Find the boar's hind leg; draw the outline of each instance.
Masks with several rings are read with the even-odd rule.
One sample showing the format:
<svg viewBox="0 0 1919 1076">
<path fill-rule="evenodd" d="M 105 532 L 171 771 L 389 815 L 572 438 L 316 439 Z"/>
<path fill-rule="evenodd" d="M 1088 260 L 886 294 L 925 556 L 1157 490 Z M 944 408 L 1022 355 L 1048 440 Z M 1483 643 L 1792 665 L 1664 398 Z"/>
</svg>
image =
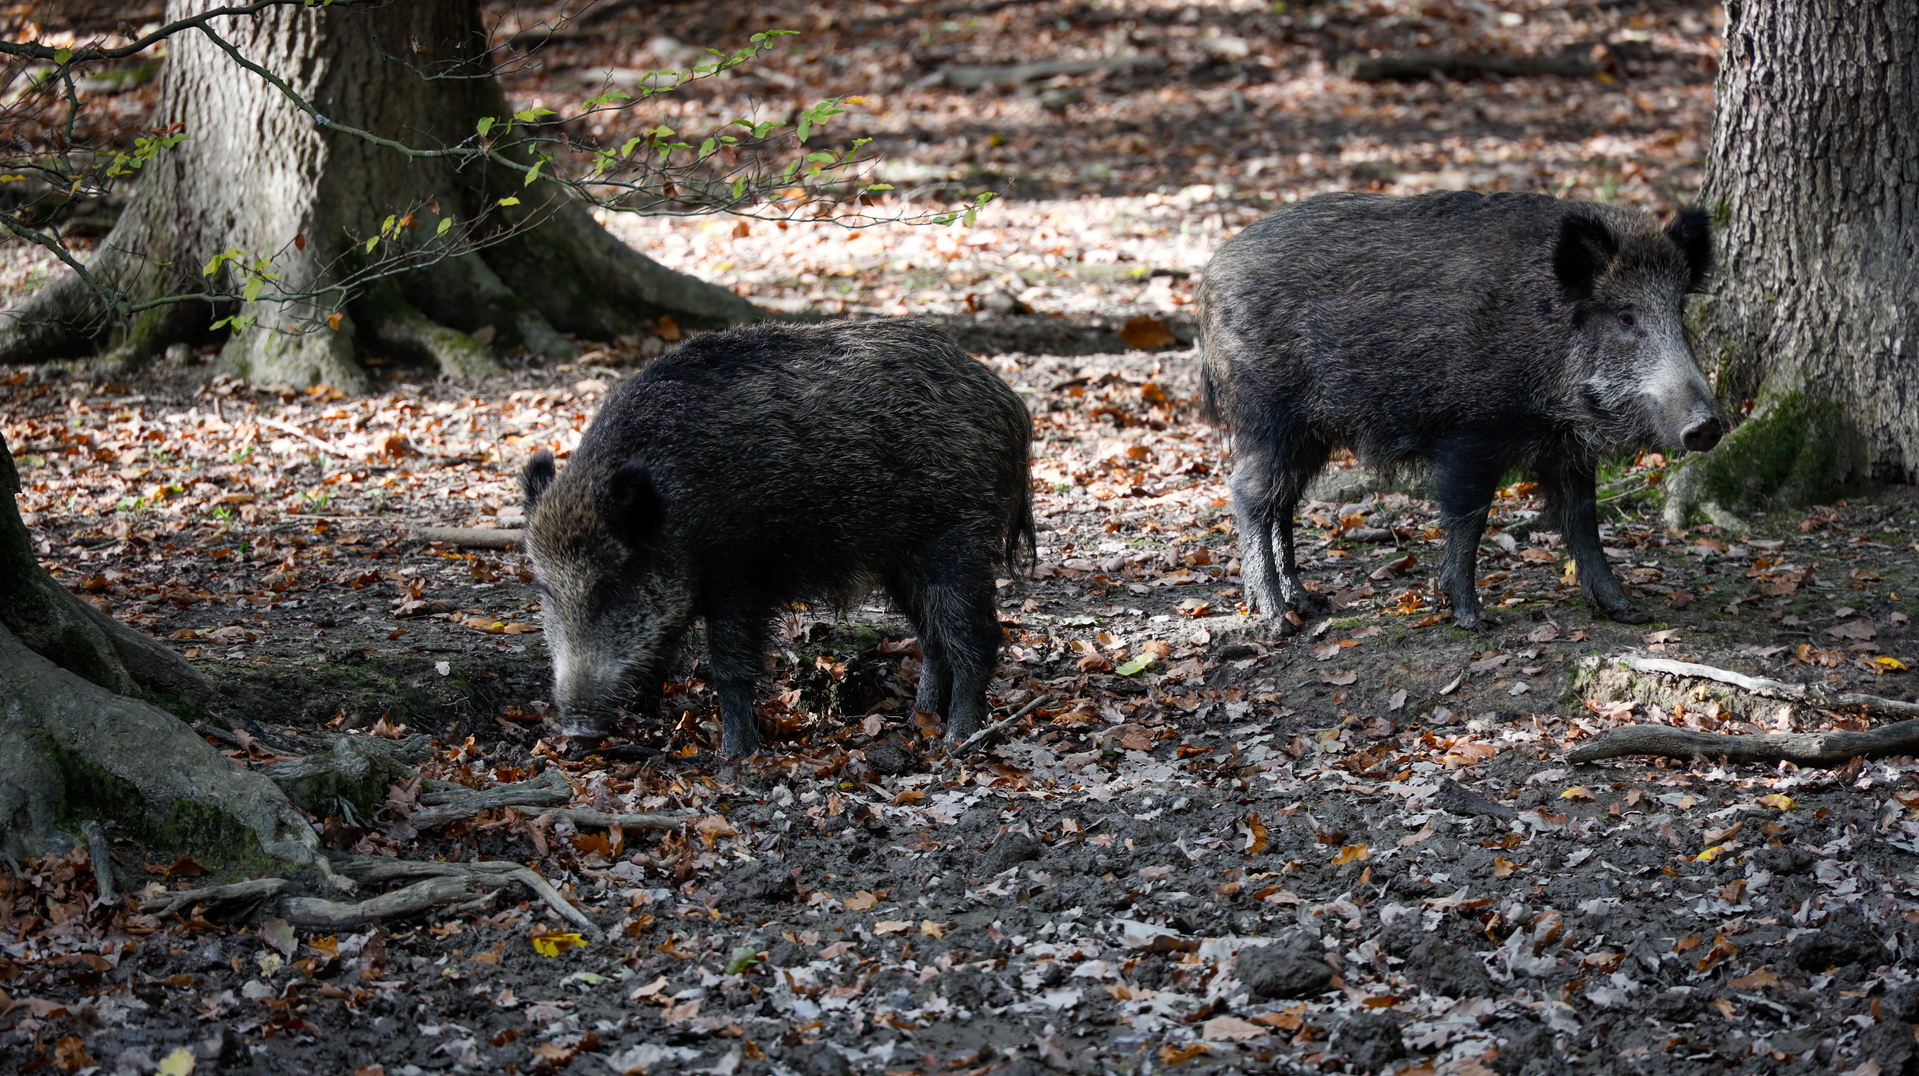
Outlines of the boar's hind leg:
<svg viewBox="0 0 1919 1076">
<path fill-rule="evenodd" d="M 1568 550 L 1575 562 L 1582 592 L 1592 604 L 1612 619 L 1629 624 L 1647 623 L 1651 618 L 1634 607 L 1608 565 L 1598 534 L 1595 477 L 1592 469 L 1573 464 L 1567 466 L 1542 468 L 1539 477 L 1546 497 L 1548 517 L 1556 518 Z"/>
<path fill-rule="evenodd" d="M 1437 583 L 1451 602 L 1455 624 L 1472 631 L 1494 626 L 1496 622 L 1483 614 L 1476 589 L 1476 562 L 1478 545 L 1482 537 L 1499 475 L 1498 465 L 1488 465 L 1468 448 L 1452 460 L 1439 460 L 1440 498 L 1443 525 L 1447 534 Z"/>
<path fill-rule="evenodd" d="M 1241 560 L 1241 582 L 1250 606 L 1269 616 L 1280 618 L 1289 610 L 1309 611 L 1323 606 L 1323 600 L 1306 590 L 1297 570 L 1294 536 L 1296 507 L 1307 482 L 1324 464 L 1329 451 L 1321 445 L 1300 445 L 1285 453 L 1247 452 L 1237 464 L 1231 485 Z M 1279 542 L 1276 558 L 1273 539 Z"/>
<path fill-rule="evenodd" d="M 1001 632 L 995 612 L 995 590 L 990 556 L 973 551 L 973 542 L 937 542 L 888 581 L 888 593 L 912 622 L 921 643 L 923 661 L 915 709 L 945 715 L 947 739 L 958 742 L 978 730 L 985 714 L 987 689 L 996 661 Z"/>
<path fill-rule="evenodd" d="M 742 603 L 740 611 L 708 616 L 708 659 L 719 704 L 721 724 L 721 755 L 738 757 L 754 753 L 759 749 L 759 737 L 754 716 L 753 690 L 765 662 L 768 618 L 762 605 Z"/>
</svg>

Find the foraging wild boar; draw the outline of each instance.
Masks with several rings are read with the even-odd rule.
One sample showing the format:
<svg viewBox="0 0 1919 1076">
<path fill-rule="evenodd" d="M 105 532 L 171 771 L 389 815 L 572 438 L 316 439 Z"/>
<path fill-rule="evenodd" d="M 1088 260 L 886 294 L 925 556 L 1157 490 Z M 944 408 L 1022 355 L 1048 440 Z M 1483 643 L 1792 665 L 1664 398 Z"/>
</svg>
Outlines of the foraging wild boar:
<svg viewBox="0 0 1919 1076">
<path fill-rule="evenodd" d="M 1681 212 L 1662 228 L 1644 213 L 1536 195 L 1441 192 L 1409 198 L 1336 193 L 1303 201 L 1258 221 L 1222 246 L 1206 270 L 1199 296 L 1203 407 L 1231 435 L 1235 459 L 1232 487 L 1246 600 L 1273 617 L 1306 608 L 1310 598 L 1296 570 L 1293 513 L 1305 486 L 1337 447 L 1384 471 L 1423 464 L 1435 474 L 1447 537 L 1438 578 L 1460 627 L 1486 625 L 1475 590 L 1475 555 L 1496 487 L 1504 474 L 1529 471 L 1543 489 L 1550 523 L 1562 531 L 1587 599 L 1615 620 L 1644 623 L 1607 565 L 1598 537 L 1594 471 L 1601 457 L 1645 447 L 1705 451 L 1717 442 L 1725 426 L 1712 391 L 1695 362 L 1681 319 L 1686 296 L 1701 286 L 1712 265 L 1707 216 L 1699 209 Z"/>
<path fill-rule="evenodd" d="M 1032 423 L 1019 396 L 937 330 L 903 319 L 838 325 L 760 325 L 700 336 L 623 382 L 609 395 L 564 471 L 540 452 L 521 474 L 528 508 L 527 546 L 540 580 L 545 628 L 566 735 L 587 740 L 611 733 L 618 712 L 649 712 L 692 621 L 703 620 L 708 634 L 705 678 L 719 694 L 723 754 L 746 755 L 758 747 L 752 700 L 774 614 L 796 600 L 845 601 L 879 585 L 911 620 L 924 654 L 916 707 L 946 715 L 948 737 L 957 740 L 978 730 L 1001 639 L 995 608 L 995 572 L 1035 542 L 1028 472 Z"/>
</svg>

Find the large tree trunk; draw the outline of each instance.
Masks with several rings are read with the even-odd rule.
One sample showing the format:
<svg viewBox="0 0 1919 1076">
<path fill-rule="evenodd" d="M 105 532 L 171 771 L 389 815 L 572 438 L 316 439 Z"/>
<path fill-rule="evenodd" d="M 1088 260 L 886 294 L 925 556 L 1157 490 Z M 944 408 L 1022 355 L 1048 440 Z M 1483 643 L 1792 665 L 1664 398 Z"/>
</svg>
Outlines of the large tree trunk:
<svg viewBox="0 0 1919 1076">
<path fill-rule="evenodd" d="M 135 696 L 144 694 L 203 699 L 208 685 L 170 649 L 96 611 L 62 588 L 38 564 L 16 504 L 18 476 L 5 441 L 0 437 L 0 854 L 12 858 L 61 850 L 79 841 L 79 828 L 86 819 L 106 818 L 147 847 L 195 851 L 232 871 L 272 863 L 328 873 L 311 826 L 270 779 L 229 763 L 178 718 Z"/>
<path fill-rule="evenodd" d="M 1727 464 L 1785 472 L 1768 476 L 1722 474 L 1721 493 L 1743 481 L 1752 493 L 1772 493 L 1783 483 L 1801 497 L 1828 496 L 1849 469 L 1904 482 L 1919 477 L 1919 187 L 1919 8 L 1906 0 L 1735 0 L 1726 4 L 1728 22 L 1706 192 L 1718 229 L 1721 266 L 1705 318 L 1706 353 L 1719 359 L 1722 394 L 1760 400 L 1762 410 L 1779 410 L 1779 422 L 1754 422 L 1752 435 L 1728 439 Z M 1810 423 L 1803 446 L 1788 441 Z"/>
<path fill-rule="evenodd" d="M 558 356 L 572 351 L 556 329 L 600 337 L 637 330 L 644 319 L 669 312 L 694 325 L 751 321 L 762 312 L 731 292 L 666 269 L 614 240 L 564 191 L 543 183 L 525 189 L 521 172 L 414 156 L 317 123 L 282 91 L 242 67 L 207 35 L 188 30 L 170 41 L 154 128 L 178 124 L 188 137 L 145 165 L 132 203 L 89 266 L 136 301 L 205 290 L 202 266 L 229 248 L 270 259 L 273 278 L 258 301 L 247 305 L 222 357 L 229 367 L 262 383 L 302 386 L 323 382 L 354 391 L 366 385 L 355 345 L 380 353 L 409 352 L 457 376 L 499 369 L 489 344 Z M 211 24 L 243 56 L 276 75 L 334 124 L 359 128 L 419 150 L 437 150 L 474 137 L 478 120 L 508 115 L 473 0 L 411 0 L 405 4 L 283 7 Z M 83 282 L 71 276 L 52 283 L 0 326 L 0 363 L 83 353 L 99 344 L 102 307 Z M 208 323 L 212 311 L 198 303 L 165 306 L 112 328 L 108 345 L 122 361 L 139 361 Z M 355 272 L 404 251 L 425 259 L 425 267 L 344 293 L 337 288 Z M 419 225 L 368 254 L 364 245 L 389 217 L 412 213 Z M 169 19 L 204 11 L 222 0 L 170 0 Z M 443 214 L 462 224 L 442 240 L 433 228 Z M 488 210 L 482 235 L 464 227 Z M 507 194 L 522 199 L 514 208 L 495 206 Z M 310 298 L 275 302 L 275 296 L 311 292 Z M 236 285 L 245 279 L 235 264 L 226 275 Z"/>
</svg>

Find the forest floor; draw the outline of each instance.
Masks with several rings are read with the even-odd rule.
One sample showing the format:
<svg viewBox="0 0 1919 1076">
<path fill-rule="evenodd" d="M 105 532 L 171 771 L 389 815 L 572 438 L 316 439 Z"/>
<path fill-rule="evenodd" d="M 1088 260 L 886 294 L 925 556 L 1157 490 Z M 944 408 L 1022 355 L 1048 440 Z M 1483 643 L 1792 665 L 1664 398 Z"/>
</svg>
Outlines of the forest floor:
<svg viewBox="0 0 1919 1076">
<path fill-rule="evenodd" d="M 1423 1073 L 1911 1071 L 1919 1009 L 1919 765 L 1902 756 L 1828 770 L 1695 759 L 1570 765 L 1565 750 L 1624 723 L 1741 733 L 1866 728 L 1859 711 L 1759 699 L 1726 686 L 1623 670 L 1621 656 L 1674 658 L 1789 681 L 1912 701 L 1919 548 L 1910 489 L 1751 516 L 1750 529 L 1663 529 L 1649 495 L 1670 462 L 1649 453 L 1607 472 L 1606 554 L 1654 623 L 1596 620 L 1568 579 L 1557 536 L 1527 529 L 1540 504 L 1523 482 L 1501 491 L 1479 567 L 1494 630 L 1458 631 L 1429 582 L 1441 541 L 1433 503 L 1336 460 L 1301 513 L 1302 572 L 1332 609 L 1290 636 L 1241 611 L 1223 441 L 1198 419 L 1189 325 L 1193 277 L 1219 241 L 1290 193 L 1435 185 L 1547 190 L 1667 209 L 1695 185 L 1711 89 L 1713 7 L 1418 5 L 995 5 L 889 21 L 897 5 L 768 14 L 809 30 L 773 69 L 808 91 L 882 74 L 886 161 L 959 188 L 1011 184 L 974 230 L 646 223 L 628 235 L 645 249 L 790 309 L 935 315 L 1028 400 L 1035 418 L 1039 564 L 1001 589 L 1008 644 L 990 696 L 1002 715 L 1040 701 L 1006 736 L 955 760 L 909 707 L 919 662 L 903 621 L 880 605 L 788 617 L 758 699 L 767 753 L 733 765 L 714 758 L 714 702 L 690 654 L 656 719 L 628 726 L 625 749 L 570 762 L 555 732 L 535 595 L 524 557 L 421 541 L 423 526 L 516 526 L 515 471 L 536 448 L 571 449 L 606 391 L 677 332 L 595 348 L 576 362 L 455 385 L 395 365 L 371 396 L 265 394 L 214 376 L 202 356 L 111 384 L 62 368 L 0 369 L 0 426 L 23 471 L 22 509 L 55 576 L 111 613 L 175 645 L 222 688 L 203 730 L 241 766 L 315 752 L 341 734 L 406 744 L 424 777 L 484 789 L 558 771 L 579 807 L 688 815 L 684 831 L 603 831 L 508 807 L 417 832 L 420 787 L 398 786 L 372 817 L 322 811 L 314 819 L 338 857 L 516 861 L 537 869 L 607 935 L 580 937 L 536 898 L 316 935 L 270 920 L 96 905 L 84 851 L 0 873 L 0 1061 L 21 1071 L 528 1072 L 776 1073 L 782 1076 L 1321 1071 Z M 1326 55 L 1418 50 L 1594 55 L 1607 78 L 1359 83 Z M 1055 82 L 1055 97 L 910 85 L 944 66 L 1086 55 L 1151 50 L 1163 66 Z M 621 50 L 733 31 L 719 5 L 671 5 L 607 23 Z M 204 882 L 202 868 L 117 841 L 115 869 L 136 902 Z M 515 86 L 517 104 L 566 72 L 542 69 Z M 16 255 L 5 280 L 25 287 L 33 264 Z"/>
</svg>

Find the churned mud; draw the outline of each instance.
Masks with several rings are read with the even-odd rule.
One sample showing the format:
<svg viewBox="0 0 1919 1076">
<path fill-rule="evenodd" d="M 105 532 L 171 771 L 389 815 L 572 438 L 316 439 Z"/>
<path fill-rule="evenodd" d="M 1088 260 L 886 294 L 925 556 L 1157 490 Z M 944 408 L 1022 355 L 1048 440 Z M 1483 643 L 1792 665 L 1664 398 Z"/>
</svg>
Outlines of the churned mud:
<svg viewBox="0 0 1919 1076">
<path fill-rule="evenodd" d="M 419 526 L 515 524 L 514 469 L 535 446 L 567 447 L 629 355 L 472 389 L 403 381 L 370 399 L 280 398 L 186 375 L 136 388 L 18 380 L 4 406 L 42 556 L 65 582 L 182 650 L 224 686 L 225 711 L 193 716 L 241 762 L 316 751 L 337 734 L 392 738 L 428 777 L 484 788 L 559 769 L 581 807 L 689 814 L 685 831 L 608 833 L 509 808 L 415 833 L 420 788 L 396 787 L 375 812 L 315 812 L 336 855 L 522 861 L 560 887 L 608 936 L 570 946 L 565 923 L 529 894 L 324 936 L 239 917 L 93 908 L 85 855 L 27 865 L 5 882 L 0 1058 L 15 1065 L 149 1073 L 183 1047 L 211 1071 L 614 1071 L 812 1074 L 1161 1071 L 1545 1072 L 1900 1071 L 1913 1055 L 1916 787 L 1910 757 L 1860 762 L 1837 772 L 1686 762 L 1567 765 L 1562 752 L 1600 730 L 1633 721 L 1729 731 L 1863 727 L 1866 719 L 1623 670 L 1614 657 L 1642 653 L 1909 700 L 1914 550 L 1908 492 L 1756 520 L 1750 533 L 1664 532 L 1633 498 L 1666 464 L 1645 456 L 1613 478 L 1608 555 L 1655 623 L 1634 628 L 1592 618 L 1523 483 L 1502 492 L 1479 568 L 1498 627 L 1479 635 L 1453 629 L 1429 581 L 1440 537 L 1415 479 L 1390 489 L 1345 462 L 1328 471 L 1302 514 L 1303 572 L 1332 608 L 1290 635 L 1240 611 L 1223 445 L 1195 416 L 1191 351 L 983 355 L 1032 404 L 1039 563 L 1001 588 L 1008 643 L 992 697 L 1002 715 L 1042 702 L 978 753 L 952 760 L 910 703 L 918 665 L 903 623 L 879 604 L 788 617 L 759 697 L 769 753 L 734 765 L 713 758 L 715 705 L 690 654 L 657 718 L 627 726 L 628 746 L 578 764 L 560 760 L 535 602 L 521 555 L 419 542 Z M 194 866 L 118 842 L 121 883 L 137 894 L 204 883 Z"/>
</svg>

